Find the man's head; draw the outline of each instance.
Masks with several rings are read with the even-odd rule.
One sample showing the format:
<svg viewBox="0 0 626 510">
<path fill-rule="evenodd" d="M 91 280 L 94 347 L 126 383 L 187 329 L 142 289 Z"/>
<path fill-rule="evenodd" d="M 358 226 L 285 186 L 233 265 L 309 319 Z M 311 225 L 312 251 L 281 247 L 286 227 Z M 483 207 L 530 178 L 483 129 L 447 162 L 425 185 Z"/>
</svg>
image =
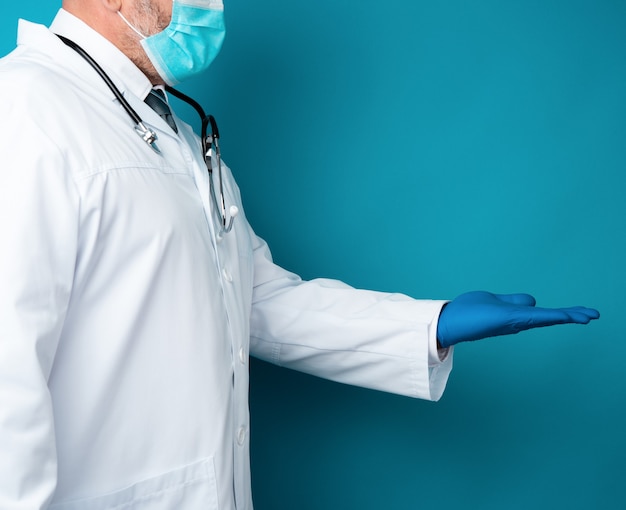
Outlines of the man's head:
<svg viewBox="0 0 626 510">
<path fill-rule="evenodd" d="M 174 85 L 207 69 L 220 50 L 225 33 L 223 6 L 222 0 L 63 0 L 63 6 L 67 11 L 81 19 L 114 44 L 136 64 L 153 83 Z"/>
<path fill-rule="evenodd" d="M 142 34 L 147 37 L 158 33 L 164 30 L 170 22 L 172 14 L 172 0 L 63 0 L 63 8 L 83 21 L 110 41 L 135 63 L 154 84 L 164 84 L 163 80 L 148 57 L 141 44 L 142 37 L 125 22 L 123 17 Z"/>
</svg>

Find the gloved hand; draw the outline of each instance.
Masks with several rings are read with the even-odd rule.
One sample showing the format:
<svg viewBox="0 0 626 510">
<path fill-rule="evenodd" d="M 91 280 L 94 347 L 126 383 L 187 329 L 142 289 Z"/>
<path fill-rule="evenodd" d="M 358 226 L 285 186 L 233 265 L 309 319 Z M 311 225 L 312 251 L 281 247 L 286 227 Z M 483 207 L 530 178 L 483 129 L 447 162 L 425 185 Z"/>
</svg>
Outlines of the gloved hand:
<svg viewBox="0 0 626 510">
<path fill-rule="evenodd" d="M 448 347 L 460 342 L 471 341 L 494 336 L 513 334 L 532 328 L 570 323 L 587 324 L 590 320 L 599 318 L 600 314 L 597 310 L 581 307 L 551 309 L 535 307 L 536 300 L 528 294 L 499 295 L 481 291 L 476 291 L 460 295 L 444 307 L 440 315 L 437 331 L 437 337 L 441 347 Z"/>
</svg>

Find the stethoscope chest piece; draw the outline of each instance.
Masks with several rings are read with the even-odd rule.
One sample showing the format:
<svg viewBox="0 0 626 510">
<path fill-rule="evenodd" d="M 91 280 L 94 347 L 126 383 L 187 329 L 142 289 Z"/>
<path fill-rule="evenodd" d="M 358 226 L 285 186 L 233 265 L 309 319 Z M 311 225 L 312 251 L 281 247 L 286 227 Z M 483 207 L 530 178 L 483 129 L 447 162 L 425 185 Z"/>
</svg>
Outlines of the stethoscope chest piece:
<svg viewBox="0 0 626 510">
<path fill-rule="evenodd" d="M 156 143 L 157 135 L 155 131 L 146 127 L 141 118 L 130 105 L 116 86 L 107 74 L 95 60 L 83 49 L 79 45 L 67 38 L 57 34 L 61 41 L 78 53 L 81 57 L 87 61 L 100 76 L 107 85 L 121 105 L 124 108 L 135 124 L 134 128 L 137 133 L 156 153 L 161 154 L 160 150 Z"/>
<path fill-rule="evenodd" d="M 156 143 L 158 137 L 155 131 L 151 129 L 147 128 L 143 122 L 139 122 L 134 128 L 137 133 L 157 154 L 161 155 L 161 151 Z"/>
</svg>

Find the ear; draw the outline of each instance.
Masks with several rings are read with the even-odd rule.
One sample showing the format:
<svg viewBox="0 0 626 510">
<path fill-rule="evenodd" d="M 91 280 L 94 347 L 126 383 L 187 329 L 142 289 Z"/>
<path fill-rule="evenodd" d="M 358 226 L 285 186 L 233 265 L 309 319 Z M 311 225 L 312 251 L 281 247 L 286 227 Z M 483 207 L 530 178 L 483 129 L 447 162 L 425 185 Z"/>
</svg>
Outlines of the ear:
<svg viewBox="0 0 626 510">
<path fill-rule="evenodd" d="M 115 13 L 121 10 L 122 8 L 123 0 L 99 0 L 102 4 L 102 5 L 105 9 Z"/>
<path fill-rule="evenodd" d="M 63 9 L 71 13 L 91 25 L 90 21 L 100 19 L 103 15 L 114 14 L 121 9 L 123 0 L 63 0 L 62 5 Z M 127 3 L 134 0 L 125 0 Z"/>
</svg>

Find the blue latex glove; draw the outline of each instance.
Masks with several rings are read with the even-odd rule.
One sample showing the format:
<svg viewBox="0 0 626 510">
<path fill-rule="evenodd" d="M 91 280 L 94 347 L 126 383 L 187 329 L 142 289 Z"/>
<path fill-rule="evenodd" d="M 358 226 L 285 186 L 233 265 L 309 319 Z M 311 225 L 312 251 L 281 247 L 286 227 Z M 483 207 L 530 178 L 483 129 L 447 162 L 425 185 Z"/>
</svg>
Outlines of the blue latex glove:
<svg viewBox="0 0 626 510">
<path fill-rule="evenodd" d="M 535 307 L 535 299 L 527 294 L 500 295 L 482 291 L 476 291 L 460 295 L 443 308 L 438 322 L 437 337 L 441 347 L 448 347 L 460 342 L 471 341 L 489 337 L 512 334 L 532 328 L 571 323 L 585 324 L 600 317 L 598 310 L 582 307 L 552 309 Z"/>
</svg>

